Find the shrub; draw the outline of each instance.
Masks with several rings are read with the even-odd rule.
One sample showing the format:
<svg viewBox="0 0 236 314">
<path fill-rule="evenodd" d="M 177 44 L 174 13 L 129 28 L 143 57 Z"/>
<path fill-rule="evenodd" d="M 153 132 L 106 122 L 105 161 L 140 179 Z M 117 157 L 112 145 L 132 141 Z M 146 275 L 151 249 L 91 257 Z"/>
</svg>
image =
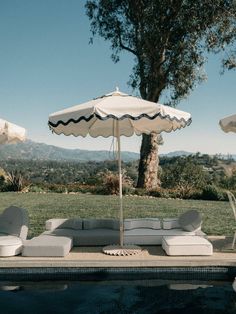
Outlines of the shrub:
<svg viewBox="0 0 236 314">
<path fill-rule="evenodd" d="M 169 198 L 170 196 L 169 190 L 167 189 L 158 188 L 156 189 L 149 190 L 148 194 L 151 196 L 156 197 L 165 198 Z"/>
<path fill-rule="evenodd" d="M 99 173 L 100 180 L 102 185 L 104 194 L 119 194 L 119 174 L 108 170 L 107 170 L 104 172 Z M 130 193 L 133 189 L 133 180 L 129 177 L 127 176 L 125 171 L 123 171 L 122 178 L 122 189 L 124 194 Z"/>
<path fill-rule="evenodd" d="M 46 192 L 46 189 L 45 188 L 38 185 L 31 185 L 29 188 L 29 192 L 40 193 Z"/>
<path fill-rule="evenodd" d="M 194 189 L 193 187 L 188 185 L 189 184 L 185 184 L 181 185 L 178 185 L 176 189 L 175 190 L 176 197 L 183 199 L 189 199 L 192 194 Z"/>
<path fill-rule="evenodd" d="M 148 193 L 146 189 L 139 188 L 135 188 L 133 193 L 136 195 L 141 196 L 146 196 Z"/>
<path fill-rule="evenodd" d="M 29 186 L 28 182 L 24 179 L 21 173 L 17 171 L 13 171 L 8 173 L 7 174 L 7 175 L 5 187 L 5 191 L 17 191 L 17 192 L 21 191 Z"/>
<path fill-rule="evenodd" d="M 200 200 L 202 199 L 202 190 L 193 190 L 189 195 L 188 199 L 189 197 L 189 199 Z"/>
<path fill-rule="evenodd" d="M 0 191 L 4 191 L 5 189 L 5 184 L 6 186 L 5 181 L 5 180 L 4 176 L 1 176 L 0 174 Z"/>
<path fill-rule="evenodd" d="M 165 198 L 171 198 L 190 199 L 201 199 L 202 193 L 202 191 L 200 190 L 189 189 L 186 191 L 185 189 L 184 191 L 178 188 L 174 189 L 168 189 L 158 188 L 156 189 L 148 191 L 150 196 Z"/>
<path fill-rule="evenodd" d="M 211 185 L 206 185 L 202 190 L 202 194 L 201 198 L 204 200 L 223 200 L 224 198 L 223 192 L 216 187 L 217 186 Z"/>
<path fill-rule="evenodd" d="M 207 177 L 201 165 L 197 165 L 190 157 L 183 157 L 179 158 L 172 163 L 168 165 L 163 166 L 161 175 L 162 187 L 167 188 L 177 189 L 178 191 L 179 197 L 183 198 L 187 198 L 191 194 L 194 189 L 200 188 L 205 185 L 207 181 Z"/>
<path fill-rule="evenodd" d="M 49 192 L 59 193 L 63 193 L 67 192 L 67 189 L 65 185 L 57 184 L 50 184 L 46 186 L 48 187 L 47 188 Z"/>
</svg>

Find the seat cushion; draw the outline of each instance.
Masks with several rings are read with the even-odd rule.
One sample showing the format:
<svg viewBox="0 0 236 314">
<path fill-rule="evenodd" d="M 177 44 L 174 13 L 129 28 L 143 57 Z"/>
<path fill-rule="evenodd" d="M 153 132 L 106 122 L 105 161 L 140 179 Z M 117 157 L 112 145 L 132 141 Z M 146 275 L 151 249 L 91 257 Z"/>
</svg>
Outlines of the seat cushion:
<svg viewBox="0 0 236 314">
<path fill-rule="evenodd" d="M 162 221 L 163 225 L 163 229 L 170 230 L 168 229 L 173 229 L 180 228 L 179 221 L 179 219 L 177 218 L 164 218 Z"/>
<path fill-rule="evenodd" d="M 4 257 L 13 256 L 20 254 L 22 249 L 22 240 L 18 237 L 9 235 L 1 234 L 0 237 L 0 257 Z"/>
<path fill-rule="evenodd" d="M 140 228 L 161 229 L 161 224 L 159 219 L 157 218 L 141 218 L 139 219 L 125 219 L 124 222 L 124 229 L 126 230 L 130 230 Z"/>
<path fill-rule="evenodd" d="M 82 225 L 83 221 L 82 219 L 73 218 L 69 219 L 63 219 L 53 218 L 55 219 L 50 219 L 46 221 L 46 230 L 52 231 L 53 230 L 58 228 L 63 229 L 71 229 L 78 230 L 82 229 Z"/>
<path fill-rule="evenodd" d="M 118 230 L 106 229 L 95 229 L 83 230 L 57 229 L 51 232 L 49 231 L 45 231 L 42 235 L 47 235 L 62 236 L 69 237 L 73 238 L 73 245 L 76 246 L 100 246 L 114 244 L 118 244 L 119 242 L 119 232 Z"/>
<path fill-rule="evenodd" d="M 162 239 L 162 247 L 168 255 L 183 255 L 187 256 L 196 255 L 212 255 L 213 253 L 213 248 L 211 243 L 206 239 L 202 237 L 196 236 L 164 236 Z"/>
<path fill-rule="evenodd" d="M 195 232 L 189 232 L 179 229 L 163 230 L 165 229 L 151 229 L 139 228 L 141 229 L 125 230 L 124 235 L 124 240 L 125 244 L 147 245 L 161 245 L 162 243 L 162 237 L 170 235 L 173 236 L 182 236 L 195 235 Z"/>
<path fill-rule="evenodd" d="M 99 229 L 108 229 L 119 230 L 119 222 L 118 220 L 110 219 L 84 219 L 83 222 L 83 228 L 84 230 Z"/>
<path fill-rule="evenodd" d="M 70 251 L 73 245 L 73 242 L 71 237 L 56 236 L 50 235 L 43 235 L 43 234 L 30 240 L 25 241 L 22 253 L 23 256 L 34 257 L 32 256 L 43 257 L 63 257 L 67 255 Z"/>
<path fill-rule="evenodd" d="M 198 229 L 202 227 L 201 226 L 202 221 L 201 216 L 199 212 L 195 210 L 189 210 L 182 214 L 179 218 L 179 224 L 182 229 L 188 231 L 193 231 Z"/>
</svg>

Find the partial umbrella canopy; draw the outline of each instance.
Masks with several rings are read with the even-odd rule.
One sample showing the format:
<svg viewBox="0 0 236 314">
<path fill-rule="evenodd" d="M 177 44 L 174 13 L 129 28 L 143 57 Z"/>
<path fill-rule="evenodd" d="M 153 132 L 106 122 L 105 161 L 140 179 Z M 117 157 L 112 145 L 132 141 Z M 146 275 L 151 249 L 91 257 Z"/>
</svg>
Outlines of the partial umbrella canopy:
<svg viewBox="0 0 236 314">
<path fill-rule="evenodd" d="M 26 130 L 23 128 L 19 126 L 5 120 L 1 119 L 0 120 L 0 144 L 12 144 L 24 141 L 26 138 Z"/>
<path fill-rule="evenodd" d="M 124 245 L 124 238 L 122 192 L 122 184 L 120 136 L 123 135 L 128 137 L 134 135 L 149 134 L 153 132 L 158 134 L 164 131 L 169 132 L 185 127 L 191 123 L 191 114 L 166 106 L 131 96 L 121 92 L 117 89 L 116 91 L 79 105 L 74 106 L 52 114 L 49 117 L 49 126 L 51 130 L 57 134 L 80 136 L 84 137 L 87 135 L 94 137 L 100 136 L 105 137 L 114 136 L 117 140 L 119 179 L 120 209 L 120 245 L 114 249 L 109 247 L 103 249 L 104 253 L 115 255 L 126 255 L 137 254 L 141 249 L 136 247 L 131 248 Z"/>
<path fill-rule="evenodd" d="M 220 120 L 219 123 L 222 130 L 227 133 L 229 132 L 233 132 L 236 133 L 236 114 L 230 116 L 228 116 Z"/>
</svg>

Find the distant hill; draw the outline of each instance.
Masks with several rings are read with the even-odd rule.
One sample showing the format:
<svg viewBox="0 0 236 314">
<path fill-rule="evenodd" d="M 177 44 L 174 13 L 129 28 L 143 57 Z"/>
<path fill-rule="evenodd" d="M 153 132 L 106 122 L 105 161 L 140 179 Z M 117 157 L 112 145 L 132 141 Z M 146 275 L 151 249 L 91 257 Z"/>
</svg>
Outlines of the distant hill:
<svg viewBox="0 0 236 314">
<path fill-rule="evenodd" d="M 171 157 L 186 156 L 192 155 L 193 153 L 185 151 L 173 151 L 175 152 L 170 152 L 166 154 L 162 154 L 159 156 Z"/>
<path fill-rule="evenodd" d="M 13 145 L 2 145 L 0 151 L 0 160 L 18 159 L 21 160 L 40 160 L 45 161 L 49 160 L 62 161 L 101 161 L 113 159 L 113 153 L 108 151 L 103 150 L 99 151 L 93 151 L 77 149 L 66 149 L 42 143 L 38 143 L 28 140 L 26 142 Z M 139 159 L 139 153 L 127 152 L 123 151 L 122 154 L 122 161 L 130 161 Z"/>
<path fill-rule="evenodd" d="M 160 154 L 161 158 L 162 156 L 164 157 L 168 157 L 173 158 L 171 157 L 187 156 L 194 155 L 196 154 L 192 152 L 182 151 L 172 151 L 174 152 L 170 152 L 165 154 Z M 230 157 L 234 159 L 235 161 L 236 159 L 236 154 L 229 155 L 217 154 L 218 157 L 224 159 L 228 159 Z M 202 155 L 201 153 L 200 155 Z"/>
<path fill-rule="evenodd" d="M 114 159 L 113 157 L 113 153 L 105 150 L 95 151 L 76 149 L 67 149 L 43 143 L 38 143 L 28 140 L 26 142 L 13 145 L 1 145 L 0 150 L 0 160 L 9 160 L 13 159 L 26 160 L 36 160 L 47 161 L 51 160 L 60 161 L 102 161 Z M 122 160 L 126 162 L 128 161 L 139 160 L 139 154 L 132 152 L 124 151 L 122 154 Z M 194 154 L 186 151 L 175 151 L 165 154 L 161 154 L 160 156 L 170 157 L 187 156 Z M 221 155 L 221 157 L 227 159 L 228 156 Z M 236 155 L 230 156 L 236 160 Z"/>
</svg>

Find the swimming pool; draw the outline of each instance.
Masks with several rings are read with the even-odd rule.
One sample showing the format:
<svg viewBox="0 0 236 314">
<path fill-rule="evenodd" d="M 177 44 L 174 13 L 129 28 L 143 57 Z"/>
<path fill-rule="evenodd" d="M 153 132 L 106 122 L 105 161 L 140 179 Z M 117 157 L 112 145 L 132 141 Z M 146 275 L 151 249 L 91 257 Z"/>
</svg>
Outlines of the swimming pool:
<svg viewBox="0 0 236 314">
<path fill-rule="evenodd" d="M 236 294 L 232 287 L 232 283 L 227 281 L 171 280 L 163 280 L 159 279 L 149 280 L 141 279 L 143 280 L 112 280 L 104 281 L 100 280 L 92 281 L 39 281 L 35 282 L 31 281 L 0 281 L 0 312 L 5 314 L 22 313 L 27 314 L 50 313 L 54 314 L 77 313 L 89 314 L 104 313 L 131 313 L 144 314 L 153 313 L 168 314 L 172 313 L 179 314 L 212 313 L 216 314 L 220 313 L 229 314 L 236 313 Z"/>
</svg>

